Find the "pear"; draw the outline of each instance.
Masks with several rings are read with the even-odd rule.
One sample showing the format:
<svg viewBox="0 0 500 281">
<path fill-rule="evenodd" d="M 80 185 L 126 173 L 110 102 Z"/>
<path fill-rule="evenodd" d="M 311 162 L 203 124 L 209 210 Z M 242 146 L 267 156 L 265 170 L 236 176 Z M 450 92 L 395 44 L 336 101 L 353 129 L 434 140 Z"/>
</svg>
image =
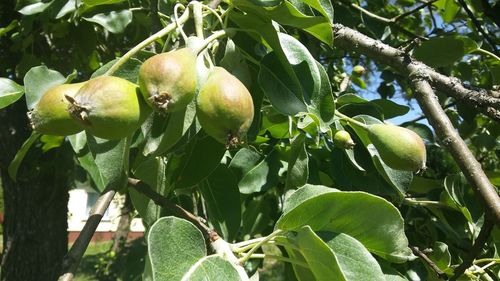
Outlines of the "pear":
<svg viewBox="0 0 500 281">
<path fill-rule="evenodd" d="M 179 111 L 185 108 L 191 102 L 195 95 L 197 84 L 196 57 L 193 51 L 187 48 L 177 50 L 152 56 L 143 63 L 139 71 L 138 84 L 145 99 L 152 108 L 159 112 L 165 113 Z"/>
<path fill-rule="evenodd" d="M 43 134 L 59 136 L 71 135 L 79 132 L 84 129 L 72 118 L 67 110 L 69 103 L 65 97 L 66 96 L 73 97 L 77 92 L 85 83 L 76 83 L 74 84 L 63 84 L 52 87 L 45 92 L 32 111 L 28 114 L 32 128 L 36 131 Z"/>
<path fill-rule="evenodd" d="M 69 102 L 68 110 L 73 118 L 79 122 L 89 133 L 97 137 L 105 139 L 120 139 L 128 136 L 138 129 L 151 110 L 144 102 L 140 93 L 137 85 L 121 78 L 110 76 L 101 76 L 90 80 L 80 89 L 74 97 L 66 96 Z"/>
<path fill-rule="evenodd" d="M 343 130 L 339 130 L 334 134 L 333 138 L 333 142 L 336 147 L 343 149 L 351 149 L 353 148 L 355 144 L 351 137 L 351 136 L 347 131 Z"/>
<path fill-rule="evenodd" d="M 247 89 L 241 81 L 221 67 L 214 67 L 209 74 L 207 80 L 202 86 L 196 100 L 198 120 L 207 134 L 229 147 L 234 147 L 241 143 L 251 124 L 254 116 L 254 107 L 252 97 Z"/>
<path fill-rule="evenodd" d="M 426 150 L 425 145 L 420 136 L 411 130 L 398 126 L 386 124 L 376 124 L 368 126 L 368 134 L 369 138 L 379 153 L 383 161 L 390 167 L 394 169 L 409 171 L 415 171 L 424 170 L 426 167 Z"/>
</svg>

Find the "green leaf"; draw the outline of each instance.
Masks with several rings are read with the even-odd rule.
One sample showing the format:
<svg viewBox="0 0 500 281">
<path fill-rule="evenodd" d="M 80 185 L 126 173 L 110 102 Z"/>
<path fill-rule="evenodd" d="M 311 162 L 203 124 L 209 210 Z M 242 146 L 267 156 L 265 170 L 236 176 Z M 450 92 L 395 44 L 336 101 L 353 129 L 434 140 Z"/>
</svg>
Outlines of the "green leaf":
<svg viewBox="0 0 500 281">
<path fill-rule="evenodd" d="M 311 97 L 311 104 L 308 110 L 313 113 L 320 118 L 321 123 L 320 127 L 322 132 L 326 132 L 329 126 L 333 123 L 335 110 L 335 104 L 331 86 L 329 78 L 327 73 L 323 66 L 318 62 L 316 62 L 319 71 L 320 77 L 320 86 L 319 91 L 313 93 Z"/>
<path fill-rule="evenodd" d="M 443 19 L 445 23 L 451 23 L 455 18 L 457 14 L 460 10 L 461 8 L 459 4 L 454 1 L 456 0 L 439 0 L 433 4 L 439 9 L 439 12 Z"/>
<path fill-rule="evenodd" d="M 306 107 L 301 97 L 302 95 L 300 86 L 295 83 L 296 77 L 287 75 L 287 74 L 277 56 L 272 52 L 264 57 L 261 61 L 260 66 L 260 70 L 258 76 L 258 80 L 261 87 L 266 96 L 268 97 L 276 110 L 286 115 L 294 115 L 300 112 L 306 111 Z"/>
<path fill-rule="evenodd" d="M 308 33 L 309 33 L 327 45 L 332 46 L 333 42 L 333 35 L 330 23 L 328 18 L 323 17 L 311 16 L 305 15 L 302 13 L 287 0 L 280 5 L 274 8 L 267 11 L 267 15 L 273 20 L 281 24 L 290 26 L 302 29 Z M 282 44 L 283 47 L 287 46 Z"/>
<path fill-rule="evenodd" d="M 276 208 L 277 202 L 276 197 L 267 193 L 263 195 L 252 197 L 247 203 L 243 212 L 241 234 L 245 235 L 249 235 L 249 237 L 253 237 L 257 234 L 265 234 L 263 233 L 269 226 L 269 222 L 272 218 L 277 212 Z"/>
<path fill-rule="evenodd" d="M 291 142 L 291 150 L 290 155 L 288 161 L 288 168 L 286 182 L 286 188 L 291 189 L 302 186 L 307 183 L 307 181 L 309 174 L 309 169 L 308 164 L 309 160 L 308 155 L 306 150 L 305 141 L 306 136 L 303 134 L 298 134 Z"/>
<path fill-rule="evenodd" d="M 390 100 L 384 99 L 374 99 L 376 100 L 371 100 L 370 103 L 374 104 L 379 107 L 380 107 L 385 119 L 388 119 L 404 115 L 409 112 L 410 108 L 407 106 L 400 105 Z"/>
<path fill-rule="evenodd" d="M 31 147 L 41 135 L 39 133 L 33 132 L 32 133 L 28 139 L 23 143 L 21 147 L 16 154 L 14 158 L 11 162 L 8 167 L 8 172 L 11 179 L 16 182 L 17 180 L 17 173 L 22 161 Z"/>
<path fill-rule="evenodd" d="M 449 246 L 442 242 L 436 241 L 432 249 L 432 252 L 427 255 L 440 269 L 444 271 L 445 270 L 449 268 L 451 264 L 451 255 L 448 248 L 448 247 Z"/>
<path fill-rule="evenodd" d="M 469 38 L 461 36 L 447 36 L 445 37 L 436 37 L 424 42 L 414 50 L 413 54 L 415 58 L 433 67 L 449 66 L 460 59 L 465 55 L 479 48 L 476 42 Z"/>
<path fill-rule="evenodd" d="M 24 88 L 13 81 L 7 78 L 1 78 L 0 76 L 0 109 L 4 108 L 15 102 L 19 99 L 21 98 L 24 93 Z"/>
<path fill-rule="evenodd" d="M 140 67 L 142 65 L 141 61 L 135 58 L 131 58 L 124 63 L 113 75 L 114 76 L 122 78 L 127 80 L 133 83 L 136 83 Z M 90 78 L 94 78 L 105 74 L 105 72 L 113 66 L 117 62 L 119 58 L 116 58 L 95 71 Z"/>
<path fill-rule="evenodd" d="M 242 177 L 238 184 L 240 192 L 244 194 L 249 194 L 257 192 L 265 191 L 274 186 L 278 183 L 278 172 L 281 165 L 279 161 L 279 157 L 277 151 L 273 151 L 264 157 L 259 163 L 254 166 L 246 173 Z"/>
<path fill-rule="evenodd" d="M 241 280 L 240 275 L 232 264 L 228 261 L 222 257 L 218 255 L 211 255 L 201 259 L 189 269 L 189 271 L 183 276 L 182 281 L 207 281 L 232 280 L 236 281 Z M 163 279 L 166 280 L 172 280 L 170 279 Z"/>
<path fill-rule="evenodd" d="M 231 39 L 227 39 L 224 56 L 219 64 L 240 80 L 246 87 L 250 89 L 252 82 L 250 70 L 246 61 L 244 57 Z"/>
<path fill-rule="evenodd" d="M 250 0 L 252 3 L 258 6 L 267 7 L 271 7 L 276 6 L 283 2 L 283 0 Z"/>
<path fill-rule="evenodd" d="M 125 1 L 126 0 L 83 0 L 83 3 L 88 6 L 89 6 L 108 5 L 118 3 Z"/>
<path fill-rule="evenodd" d="M 56 71 L 48 69 L 46 66 L 38 66 L 30 69 L 26 74 L 23 79 L 25 88 L 26 100 L 27 106 L 29 110 L 33 109 L 45 92 L 52 87 L 58 85 L 62 84 L 67 80 L 63 75 Z"/>
<path fill-rule="evenodd" d="M 202 183 L 199 186 L 207 208 L 208 214 L 208 220 L 215 228 L 220 235 L 227 241 L 233 241 L 237 234 L 240 226 L 241 220 L 240 197 L 237 180 L 233 173 L 224 165 L 219 165 L 215 171 Z"/>
<path fill-rule="evenodd" d="M 5 27 L 0 28 L 0 37 L 1 37 L 17 27 L 19 25 L 19 21 L 17 20 L 13 20 Z"/>
<path fill-rule="evenodd" d="M 321 13 L 325 18 L 327 18 L 330 23 L 333 23 L 334 17 L 334 10 L 332 4 L 332 2 L 327 0 L 301 0 L 305 3 Z"/>
<path fill-rule="evenodd" d="M 44 12 L 54 1 L 44 2 L 40 1 L 36 1 L 32 2 L 33 1 L 28 1 L 29 4 L 25 6 L 22 6 L 22 8 L 18 8 L 20 7 L 24 1 L 19 1 L 16 6 L 17 11 L 22 14 L 26 16 L 31 15 L 33 15 Z"/>
<path fill-rule="evenodd" d="M 42 147 L 42 151 L 45 152 L 46 152 L 51 149 L 56 148 L 61 146 L 64 141 L 65 137 L 63 136 L 43 135 L 42 135 L 40 139 L 41 143 L 43 143 Z"/>
<path fill-rule="evenodd" d="M 342 192 L 323 186 L 306 185 L 296 191 L 285 201 L 283 213 L 276 224 L 275 228 L 286 230 L 296 230 L 307 224 L 315 231 L 327 231 L 347 234 L 358 240 L 371 252 L 392 262 L 404 262 L 414 257 L 408 247 L 408 241 L 405 235 L 403 219 L 397 208 L 384 199 L 364 192 Z"/>
<path fill-rule="evenodd" d="M 174 281 L 181 280 L 186 272 L 200 259 L 207 255 L 204 238 L 201 232 L 191 223 L 185 220 L 174 217 L 163 217 L 153 224 L 150 229 L 147 237 L 148 251 L 153 273 L 153 280 L 160 281 L 165 280 Z"/>
<path fill-rule="evenodd" d="M 379 280 L 383 281 L 385 278 L 383 273 L 377 261 L 360 242 L 347 234 L 327 232 L 320 232 L 316 234 L 328 245 L 335 255 L 338 261 L 339 266 L 346 280 L 368 280 L 372 281 Z"/>
<path fill-rule="evenodd" d="M 336 102 L 337 106 L 341 106 L 349 104 L 359 104 L 368 103 L 369 101 L 357 95 L 353 94 L 345 94 L 337 98 Z"/>
<path fill-rule="evenodd" d="M 132 16 L 133 16 L 131 11 L 127 9 L 119 11 L 111 11 L 107 13 L 101 13 L 94 15 L 91 17 L 82 17 L 87 21 L 96 23 L 100 25 L 110 32 L 116 34 L 123 33 L 126 27 L 130 24 L 132 20 Z"/>
<path fill-rule="evenodd" d="M 175 159 L 170 158 L 168 171 L 170 182 L 175 188 L 184 188 L 193 186 L 199 183 L 210 175 L 218 166 L 225 152 L 225 146 L 208 136 L 203 135 L 192 141 L 180 155 Z"/>
<path fill-rule="evenodd" d="M 192 132 L 189 130 L 195 121 L 196 109 L 195 101 L 194 100 L 183 110 L 171 113 L 167 116 L 156 113 L 153 114 L 152 123 L 144 127 L 145 142 L 143 151 L 144 155 L 160 155 L 166 152 L 174 146 L 185 135 Z"/>
</svg>

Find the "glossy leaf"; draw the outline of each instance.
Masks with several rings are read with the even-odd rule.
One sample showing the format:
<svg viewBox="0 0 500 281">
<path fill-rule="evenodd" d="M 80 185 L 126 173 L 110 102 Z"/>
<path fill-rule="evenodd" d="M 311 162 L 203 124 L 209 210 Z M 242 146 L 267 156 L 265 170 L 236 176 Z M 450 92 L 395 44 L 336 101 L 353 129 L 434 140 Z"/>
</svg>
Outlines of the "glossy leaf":
<svg viewBox="0 0 500 281">
<path fill-rule="evenodd" d="M 0 109 L 4 108 L 15 102 L 19 99 L 21 98 L 24 93 L 24 88 L 13 81 L 9 79 L 5 78 L 0 78 Z"/>
<path fill-rule="evenodd" d="M 46 66 L 38 66 L 30 69 L 26 74 L 24 78 L 25 93 L 26 97 L 26 101 L 28 109 L 33 109 L 40 99 L 45 92 L 52 87 L 58 85 L 62 84 L 67 80 L 63 75 L 56 71 L 48 69 Z"/>
<path fill-rule="evenodd" d="M 328 231 L 347 234 L 358 240 L 371 252 L 383 258 L 393 262 L 404 262 L 414 257 L 408 247 L 408 241 L 405 235 L 403 220 L 400 213 L 394 206 L 384 199 L 364 192 L 343 192 L 323 186 L 306 185 L 296 191 L 285 201 L 283 214 L 276 224 L 275 228 L 286 230 L 296 230 L 307 224 L 315 231 Z"/>
<path fill-rule="evenodd" d="M 139 59 L 131 58 L 124 63 L 113 75 L 114 76 L 122 78 L 127 80 L 133 83 L 136 83 L 140 67 L 142 63 Z M 107 63 L 92 74 L 91 79 L 105 74 L 106 71 L 110 68 L 117 62 L 119 58 L 117 58 Z"/>
<path fill-rule="evenodd" d="M 446 37 L 436 37 L 424 42 L 418 47 L 415 49 L 413 54 L 416 58 L 433 67 L 448 66 L 460 59 L 465 55 L 477 49 L 478 48 L 477 44 L 471 39 L 466 37 L 452 36 Z"/>
<path fill-rule="evenodd" d="M 247 194 L 264 191 L 274 186 L 278 183 L 278 172 L 281 166 L 277 152 L 273 151 L 266 156 L 261 159 L 259 163 L 254 166 L 244 174 L 238 184 L 241 193 Z"/>
<path fill-rule="evenodd" d="M 106 13 L 101 13 L 94 15 L 90 17 L 82 17 L 87 21 L 96 23 L 100 25 L 110 32 L 116 34 L 123 33 L 125 29 L 130 23 L 132 20 L 132 12 L 127 9 L 125 10 L 117 11 L 113 11 Z"/>
<path fill-rule="evenodd" d="M 291 150 L 288 162 L 288 168 L 286 182 L 286 188 L 290 189 L 302 186 L 307 183 L 308 178 L 309 174 L 309 168 L 308 164 L 309 160 L 305 145 L 305 140 L 306 136 L 303 134 L 299 134 L 292 140 L 291 145 Z"/>
</svg>

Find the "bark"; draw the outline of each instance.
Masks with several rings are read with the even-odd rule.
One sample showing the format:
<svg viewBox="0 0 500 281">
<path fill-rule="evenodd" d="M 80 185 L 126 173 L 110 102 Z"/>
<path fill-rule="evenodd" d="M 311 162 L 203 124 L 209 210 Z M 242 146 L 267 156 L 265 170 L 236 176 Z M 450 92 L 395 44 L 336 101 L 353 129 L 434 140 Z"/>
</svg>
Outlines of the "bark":
<svg viewBox="0 0 500 281">
<path fill-rule="evenodd" d="M 44 153 L 38 148 L 32 148 L 21 165 L 17 182 L 12 181 L 8 175 L 7 168 L 17 151 L 30 134 L 24 101 L 21 99 L 13 105 L 0 110 L 0 150 L 2 154 L 0 158 L 0 174 L 2 181 L 4 193 L 5 208 L 3 241 L 4 245 L 1 263 L 1 280 L 16 281 L 45 280 L 55 280 L 61 268 L 61 261 L 67 250 L 67 232 L 68 170 L 74 164 L 68 145 Z M 0 77 L 13 77 L 14 71 L 22 53 L 11 50 L 10 34 L 0 37 Z M 20 14 L 14 11 L 15 0 L 1 0 L 0 5 L 0 26 L 7 26 L 12 20 L 19 19 Z M 18 83 L 23 82 L 17 77 Z"/>
<path fill-rule="evenodd" d="M 0 169 L 4 191 L 5 209 L 4 233 L 3 240 L 4 246 L 1 264 L 1 280 L 16 281 L 55 280 L 61 268 L 61 261 L 67 250 L 67 233 L 68 169 L 73 163 L 71 155 L 65 148 L 53 149 L 43 154 L 38 148 L 31 148 L 20 168 L 17 183 L 10 179 L 7 170 L 8 164 L 22 143 L 29 135 L 26 117 L 26 111 L 23 100 L 10 107 L 0 111 L 0 150 L 2 154 L 0 161 Z"/>
<path fill-rule="evenodd" d="M 122 207 L 120 212 L 121 214 L 119 222 L 113 240 L 114 242 L 111 250 L 116 253 L 116 256 L 120 256 L 120 254 L 124 249 L 130 229 L 132 218 L 132 214 L 133 208 L 132 204 L 131 199 L 128 193 L 126 193 L 125 201 Z"/>
</svg>

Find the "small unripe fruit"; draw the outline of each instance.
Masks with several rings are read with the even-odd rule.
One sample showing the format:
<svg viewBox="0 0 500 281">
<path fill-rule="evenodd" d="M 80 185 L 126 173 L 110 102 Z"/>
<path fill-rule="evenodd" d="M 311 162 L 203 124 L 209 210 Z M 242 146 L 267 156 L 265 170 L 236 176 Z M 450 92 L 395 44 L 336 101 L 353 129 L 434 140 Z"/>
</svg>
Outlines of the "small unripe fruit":
<svg viewBox="0 0 500 281">
<path fill-rule="evenodd" d="M 247 89 L 241 81 L 221 67 L 214 67 L 210 73 L 206 81 L 201 88 L 197 100 L 197 115 L 200 123 L 207 134 L 229 147 L 238 145 L 246 134 L 252 122 L 254 115 L 254 109 L 252 97 Z"/>
<path fill-rule="evenodd" d="M 368 127 L 368 134 L 369 138 L 379 153 L 383 161 L 390 167 L 394 169 L 410 171 L 417 171 L 425 169 L 426 159 L 426 149 L 423 141 L 418 134 L 408 129 L 399 126 L 384 124 L 376 124 Z"/>
<path fill-rule="evenodd" d="M 346 131 L 344 130 L 340 130 L 336 132 L 335 133 L 333 137 L 333 142 L 336 147 L 343 149 L 351 149 L 353 148 L 355 144 L 351 137 L 351 135 Z"/>
<path fill-rule="evenodd" d="M 85 83 L 77 83 L 73 84 L 66 84 L 55 86 L 46 91 L 34 108 L 29 114 L 30 122 L 33 130 L 43 134 L 60 136 L 71 135 L 79 132 L 84 129 L 72 118 L 67 110 L 69 104 L 65 96 L 65 95 L 73 97 L 84 84 Z"/>
<path fill-rule="evenodd" d="M 357 66 L 354 66 L 352 70 L 352 74 L 357 76 L 361 76 L 365 74 L 366 70 L 363 66 L 359 65 L 355 65 Z"/>
<path fill-rule="evenodd" d="M 109 76 L 101 76 L 90 80 L 82 87 L 74 97 L 66 96 L 70 104 L 68 109 L 72 117 L 76 120 L 91 134 L 97 137 L 107 139 L 120 139 L 128 136 L 138 129 L 151 110 L 144 102 L 137 86 L 133 83 L 121 78 Z"/>
<path fill-rule="evenodd" d="M 139 86 L 146 101 L 156 111 L 165 113 L 178 111 L 184 109 L 195 96 L 197 83 L 196 64 L 196 57 L 192 50 L 184 48 L 175 51 L 155 55 L 145 61 L 140 68 L 138 80 Z"/>
</svg>

